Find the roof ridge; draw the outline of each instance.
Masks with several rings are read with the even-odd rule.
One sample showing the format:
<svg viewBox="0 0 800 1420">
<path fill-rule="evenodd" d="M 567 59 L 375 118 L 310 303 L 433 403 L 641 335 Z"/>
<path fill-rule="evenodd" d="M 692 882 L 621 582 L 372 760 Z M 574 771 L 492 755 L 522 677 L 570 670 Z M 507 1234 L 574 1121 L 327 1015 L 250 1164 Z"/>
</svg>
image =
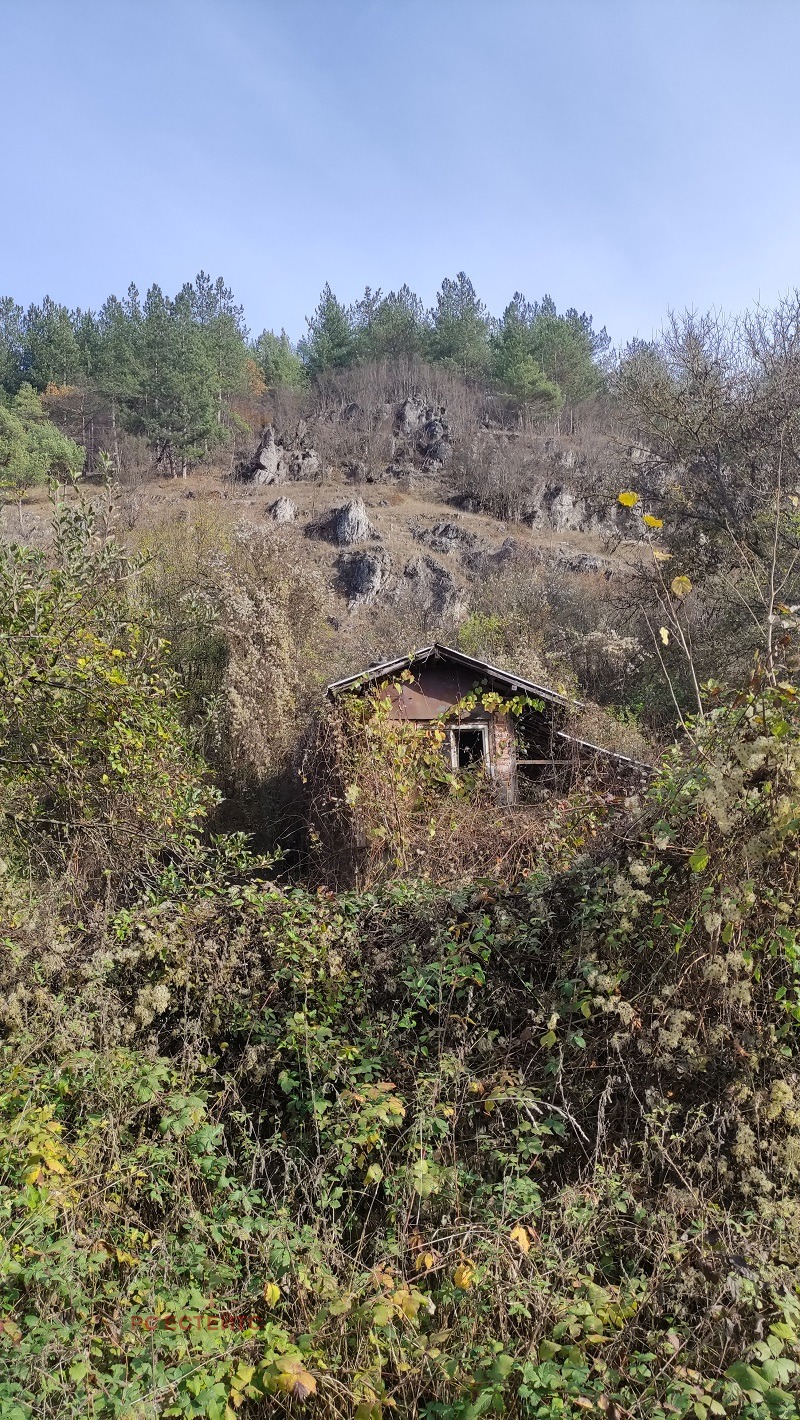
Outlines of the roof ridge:
<svg viewBox="0 0 800 1420">
<path fill-rule="evenodd" d="M 491 677 L 501 679 L 516 689 L 527 691 L 561 705 L 583 708 L 581 702 L 572 700 L 551 688 L 539 685 L 525 677 L 480 660 L 444 643 L 435 641 L 429 645 L 404 656 L 394 658 L 367 668 L 362 671 L 328 684 L 325 692 L 329 695 L 367 681 L 373 680 L 411 666 L 414 662 L 430 659 L 432 653 L 466 666 Z"/>
</svg>

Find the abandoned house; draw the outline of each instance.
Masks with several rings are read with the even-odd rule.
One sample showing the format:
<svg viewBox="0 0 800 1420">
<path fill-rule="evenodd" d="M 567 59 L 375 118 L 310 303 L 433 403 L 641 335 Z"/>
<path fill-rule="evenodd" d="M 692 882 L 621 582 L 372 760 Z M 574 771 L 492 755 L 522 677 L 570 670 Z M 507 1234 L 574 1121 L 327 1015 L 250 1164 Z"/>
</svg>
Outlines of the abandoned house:
<svg viewBox="0 0 800 1420">
<path fill-rule="evenodd" d="M 615 782 L 626 789 L 639 788 L 651 771 L 637 761 L 572 736 L 565 727 L 569 712 L 583 707 L 559 693 L 436 642 L 412 654 L 380 664 L 328 685 L 327 694 L 332 699 L 372 687 L 384 688 L 390 702 L 390 718 L 422 725 L 441 719 L 447 731 L 445 746 L 453 771 L 482 768 L 495 784 L 499 800 L 511 806 L 528 796 L 528 790 L 563 790 L 583 777 Z M 487 692 L 495 692 L 504 704 L 519 697 L 525 702 L 517 715 L 506 708 L 488 709 L 480 702 Z M 477 691 L 479 700 L 473 709 L 465 708 L 463 702 Z"/>
</svg>

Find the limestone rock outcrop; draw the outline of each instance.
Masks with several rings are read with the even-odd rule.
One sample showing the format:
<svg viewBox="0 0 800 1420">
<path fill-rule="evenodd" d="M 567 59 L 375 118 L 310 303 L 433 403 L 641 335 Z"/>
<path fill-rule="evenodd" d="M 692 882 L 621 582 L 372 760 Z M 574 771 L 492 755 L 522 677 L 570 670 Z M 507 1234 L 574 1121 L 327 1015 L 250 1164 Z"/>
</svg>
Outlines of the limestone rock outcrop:
<svg viewBox="0 0 800 1420">
<path fill-rule="evenodd" d="M 408 560 L 403 569 L 404 586 L 399 590 L 398 599 L 409 595 L 417 608 L 439 617 L 451 617 L 457 620 L 466 613 L 467 605 L 464 593 L 452 573 L 435 559 L 428 556 L 418 556 Z"/>
<path fill-rule="evenodd" d="M 338 578 L 340 587 L 347 598 L 349 609 L 355 610 L 374 601 L 389 580 L 391 569 L 391 563 L 388 553 L 381 547 L 365 549 L 349 554 L 343 554 L 338 561 Z"/>
<path fill-rule="evenodd" d="M 325 532 L 332 542 L 336 542 L 342 547 L 352 547 L 353 542 L 368 542 L 370 538 L 378 537 L 369 520 L 363 498 L 353 498 L 350 502 L 334 511 L 325 527 Z"/>
<path fill-rule="evenodd" d="M 452 455 L 451 435 L 444 407 L 436 408 L 428 404 L 419 395 L 410 395 L 394 410 L 393 431 L 396 439 L 406 446 L 395 457 L 394 464 L 403 463 L 403 455 L 413 454 L 422 459 L 424 468 L 435 469 L 445 467 Z"/>
<path fill-rule="evenodd" d="M 545 484 L 530 502 L 525 520 L 532 528 L 560 532 L 574 532 L 607 536 L 621 528 L 621 509 L 615 502 L 599 499 L 590 495 L 585 496 L 562 484 Z"/>
<path fill-rule="evenodd" d="M 455 551 L 470 549 L 474 547 L 477 541 L 476 535 L 456 523 L 448 521 L 441 521 L 428 528 L 417 529 L 414 535 L 418 540 L 435 551 L 449 555 Z"/>
<path fill-rule="evenodd" d="M 293 436 L 276 434 L 274 427 L 270 425 L 264 430 L 252 459 L 239 465 L 236 475 L 239 479 L 259 485 L 277 485 L 289 480 L 299 481 L 316 479 L 321 471 L 321 457 L 310 443 L 305 422 L 301 420 Z"/>
<path fill-rule="evenodd" d="M 282 496 L 275 501 L 270 507 L 268 511 L 271 518 L 278 523 L 289 523 L 295 521 L 298 510 L 296 504 L 286 497 Z"/>
</svg>

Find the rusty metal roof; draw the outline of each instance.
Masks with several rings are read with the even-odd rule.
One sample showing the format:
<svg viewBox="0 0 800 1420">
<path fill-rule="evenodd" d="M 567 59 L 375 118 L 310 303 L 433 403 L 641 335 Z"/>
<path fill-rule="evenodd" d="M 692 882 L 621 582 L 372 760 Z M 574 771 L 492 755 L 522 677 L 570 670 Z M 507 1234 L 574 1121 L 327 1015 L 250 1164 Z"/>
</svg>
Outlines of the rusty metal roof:
<svg viewBox="0 0 800 1420">
<path fill-rule="evenodd" d="M 633 767 L 650 775 L 655 775 L 657 771 L 655 767 L 632 757 L 571 735 L 564 731 L 557 731 L 557 737 L 581 749 L 610 758 Z"/>
<path fill-rule="evenodd" d="M 342 691 L 386 678 L 392 674 L 434 660 L 449 662 L 475 672 L 477 677 L 481 676 L 501 683 L 515 692 L 535 696 L 562 707 L 584 708 L 580 702 L 570 700 L 552 689 L 541 686 L 512 672 L 506 671 L 440 643 L 432 644 L 405 656 L 396 658 L 368 668 L 363 671 L 329 684 L 326 693 L 333 698 Z"/>
</svg>

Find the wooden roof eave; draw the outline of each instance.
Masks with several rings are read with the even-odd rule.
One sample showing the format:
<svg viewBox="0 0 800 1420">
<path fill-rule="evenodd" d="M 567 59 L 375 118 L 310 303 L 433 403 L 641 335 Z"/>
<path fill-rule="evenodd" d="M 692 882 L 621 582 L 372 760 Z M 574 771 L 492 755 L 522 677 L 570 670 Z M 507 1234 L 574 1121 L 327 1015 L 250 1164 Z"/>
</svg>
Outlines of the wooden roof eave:
<svg viewBox="0 0 800 1420">
<path fill-rule="evenodd" d="M 382 680 L 405 669 L 436 659 L 462 667 L 503 685 L 514 693 L 542 699 L 554 705 L 566 708 L 583 709 L 581 702 L 573 701 L 551 689 L 540 685 L 440 643 L 434 643 L 411 654 L 390 660 L 368 668 L 361 672 L 329 684 L 326 689 L 327 696 L 333 699 L 340 693 Z"/>
</svg>

